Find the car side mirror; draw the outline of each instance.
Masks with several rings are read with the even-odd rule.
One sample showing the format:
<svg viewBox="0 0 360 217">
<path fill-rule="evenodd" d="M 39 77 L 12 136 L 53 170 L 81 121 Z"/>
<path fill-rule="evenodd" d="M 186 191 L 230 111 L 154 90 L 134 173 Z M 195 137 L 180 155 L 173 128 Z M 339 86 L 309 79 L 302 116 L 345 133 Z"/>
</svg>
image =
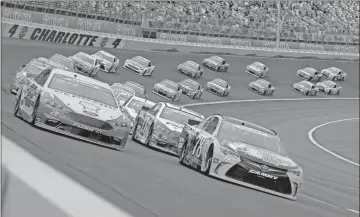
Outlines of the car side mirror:
<svg viewBox="0 0 360 217">
<path fill-rule="evenodd" d="M 201 122 L 196 120 L 190 119 L 189 118 L 188 123 L 191 127 L 192 126 L 199 125 L 200 123 Z"/>
</svg>

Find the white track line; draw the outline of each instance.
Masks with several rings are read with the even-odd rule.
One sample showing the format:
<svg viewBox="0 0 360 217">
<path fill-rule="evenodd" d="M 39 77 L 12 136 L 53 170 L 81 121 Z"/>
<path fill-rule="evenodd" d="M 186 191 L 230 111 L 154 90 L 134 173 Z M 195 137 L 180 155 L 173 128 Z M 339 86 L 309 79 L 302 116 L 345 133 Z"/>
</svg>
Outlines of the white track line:
<svg viewBox="0 0 360 217">
<path fill-rule="evenodd" d="M 209 105 L 224 104 L 237 103 L 252 102 L 256 102 L 275 101 L 298 101 L 317 100 L 359 100 L 360 98 L 281 98 L 277 99 L 258 99 L 240 100 L 221 101 L 211 102 L 195 103 L 189 104 L 185 104 L 181 106 L 184 107 L 193 107 L 203 105 Z"/>
<path fill-rule="evenodd" d="M 235 103 L 257 102 L 272 101 L 297 101 L 316 100 L 359 100 L 359 98 L 287 98 L 283 99 L 259 99 L 241 100 L 221 101 L 213 102 L 195 103 L 182 105 L 182 107 L 194 107 L 204 105 L 217 105 Z M 299 194 L 299 196 L 302 196 L 311 200 L 327 205 L 335 208 L 344 209 L 338 206 L 328 203 L 312 197 L 303 194 Z M 352 209 L 345 209 L 346 210 L 354 213 L 358 213 L 360 212 Z"/>
<path fill-rule="evenodd" d="M 71 216 L 78 217 L 97 217 L 101 216 L 112 217 L 132 217 L 129 214 L 112 204 L 106 201 L 81 185 L 33 156 L 18 146 L 8 139 L 2 136 L 2 152 L 3 156 L 2 163 L 6 165 L 11 172 L 36 191 L 45 198 L 50 201 L 63 211 Z"/>
<path fill-rule="evenodd" d="M 360 119 L 358 118 L 348 118 L 350 119 L 345 119 L 337 120 L 329 122 L 327 122 L 323 124 L 317 126 L 313 128 L 308 132 L 308 136 L 310 140 L 314 145 L 328 153 L 336 157 L 337 158 L 342 160 L 346 162 L 354 165 L 359 167 L 359 164 L 343 157 L 327 149 L 321 145 L 315 140 L 313 135 L 316 130 L 324 126 L 331 124 L 345 121 L 358 120 Z"/>
</svg>

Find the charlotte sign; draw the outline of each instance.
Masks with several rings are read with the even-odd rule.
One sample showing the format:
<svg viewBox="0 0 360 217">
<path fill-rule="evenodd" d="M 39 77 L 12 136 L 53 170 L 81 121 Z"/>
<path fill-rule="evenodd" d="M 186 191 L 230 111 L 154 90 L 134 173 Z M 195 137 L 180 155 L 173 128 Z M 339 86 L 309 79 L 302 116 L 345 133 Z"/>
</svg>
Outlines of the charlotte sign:
<svg viewBox="0 0 360 217">
<path fill-rule="evenodd" d="M 77 17 L 46 13 L 36 12 L 30 11 L 4 7 L 2 13 L 2 17 L 17 20 L 36 23 L 62 27 L 76 29 L 80 30 L 100 32 L 104 33 L 117 34 L 126 36 L 139 37 L 141 36 L 141 30 L 139 26 L 136 26 L 100 20 L 81 18 Z"/>
<path fill-rule="evenodd" d="M 224 45 L 229 46 L 236 48 L 264 48 L 273 49 L 277 48 L 276 45 L 276 41 L 271 41 L 257 40 L 247 39 L 225 38 L 190 35 L 185 35 L 166 33 L 157 33 L 157 39 L 179 43 L 195 43 L 200 44 L 204 46 L 209 45 L 219 45 L 219 47 Z M 279 42 L 279 48 L 283 50 L 292 50 L 323 51 L 345 53 L 359 53 L 359 48 L 356 46 L 332 45 L 324 44 L 302 43 L 292 42 Z"/>
</svg>

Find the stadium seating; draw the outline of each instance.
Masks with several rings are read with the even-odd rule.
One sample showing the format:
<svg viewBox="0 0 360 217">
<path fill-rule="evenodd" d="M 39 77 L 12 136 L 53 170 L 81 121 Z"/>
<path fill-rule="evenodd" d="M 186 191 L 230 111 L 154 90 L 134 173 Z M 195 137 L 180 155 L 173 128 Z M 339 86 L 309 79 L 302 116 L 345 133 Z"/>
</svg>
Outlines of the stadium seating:
<svg viewBox="0 0 360 217">
<path fill-rule="evenodd" d="M 68 16 L 86 16 L 87 18 L 107 20 L 115 22 L 137 25 L 157 31 L 184 34 L 190 34 L 242 38 L 252 38 L 272 40 L 276 40 L 278 29 L 282 41 L 304 41 L 314 43 L 359 44 L 359 1 L 281 1 L 279 14 L 276 1 L 244 1 L 238 0 L 236 1 L 138 1 L 98 2 L 94 1 L 54 2 L 47 1 L 17 2 L 18 6 L 24 4 L 28 7 L 42 10 L 47 13 L 59 13 L 66 11 Z"/>
</svg>

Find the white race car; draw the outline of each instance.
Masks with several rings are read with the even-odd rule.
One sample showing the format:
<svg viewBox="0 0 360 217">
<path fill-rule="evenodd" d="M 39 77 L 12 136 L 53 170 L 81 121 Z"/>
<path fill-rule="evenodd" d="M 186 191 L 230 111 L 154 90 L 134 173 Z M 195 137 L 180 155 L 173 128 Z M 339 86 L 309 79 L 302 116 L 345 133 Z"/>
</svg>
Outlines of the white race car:
<svg viewBox="0 0 360 217">
<path fill-rule="evenodd" d="M 331 68 L 323 69 L 321 72 L 321 73 L 326 79 L 336 81 L 344 81 L 346 79 L 347 75 L 348 74 L 344 72 L 340 69 L 335 67 L 329 67 Z"/>
<path fill-rule="evenodd" d="M 246 67 L 245 72 L 252 75 L 256 77 L 262 78 L 267 76 L 269 72 L 269 68 L 264 64 L 259 62 L 254 62 Z"/>
<path fill-rule="evenodd" d="M 98 60 L 99 60 L 100 66 L 100 70 L 105 71 L 103 72 L 115 73 L 117 70 L 119 66 L 119 59 L 113 55 L 104 51 L 99 51 L 94 54 L 90 56 L 92 56 Z"/>
<path fill-rule="evenodd" d="M 290 158 L 278 135 L 275 131 L 247 122 L 233 118 L 217 114 L 207 117 L 204 121 L 191 120 L 184 126 L 177 144 L 180 164 L 189 166 L 202 173 L 213 177 L 286 198 L 295 200 L 303 182 L 303 169 Z"/>
<path fill-rule="evenodd" d="M 75 72 L 81 73 L 91 77 L 96 76 L 98 72 L 100 69 L 100 61 L 90 55 L 83 52 L 79 52 L 73 56 L 68 57 L 75 62 Z"/>
<path fill-rule="evenodd" d="M 123 105 L 122 107 L 124 110 L 124 111 L 133 122 L 134 122 L 137 115 L 143 106 L 150 108 L 152 108 L 156 103 L 152 101 L 140 97 L 134 96 L 133 96 L 127 100 Z"/>
<path fill-rule="evenodd" d="M 320 82 L 316 84 L 316 87 L 321 91 L 328 95 L 339 95 L 342 88 L 342 87 L 337 84 L 334 82 L 329 80 L 325 80 L 325 81 Z"/>
<path fill-rule="evenodd" d="M 128 69 L 135 72 L 139 74 L 139 75 L 148 76 L 152 75 L 153 71 L 155 70 L 155 66 L 151 63 L 151 61 L 143 57 L 139 56 L 135 56 L 135 57 L 126 60 L 124 64 L 124 68 Z"/>
<path fill-rule="evenodd" d="M 296 73 L 296 76 L 303 78 L 309 81 L 320 81 L 322 76 L 322 75 L 319 71 L 315 69 L 310 67 L 307 67 L 303 69 L 299 69 Z"/>
</svg>

